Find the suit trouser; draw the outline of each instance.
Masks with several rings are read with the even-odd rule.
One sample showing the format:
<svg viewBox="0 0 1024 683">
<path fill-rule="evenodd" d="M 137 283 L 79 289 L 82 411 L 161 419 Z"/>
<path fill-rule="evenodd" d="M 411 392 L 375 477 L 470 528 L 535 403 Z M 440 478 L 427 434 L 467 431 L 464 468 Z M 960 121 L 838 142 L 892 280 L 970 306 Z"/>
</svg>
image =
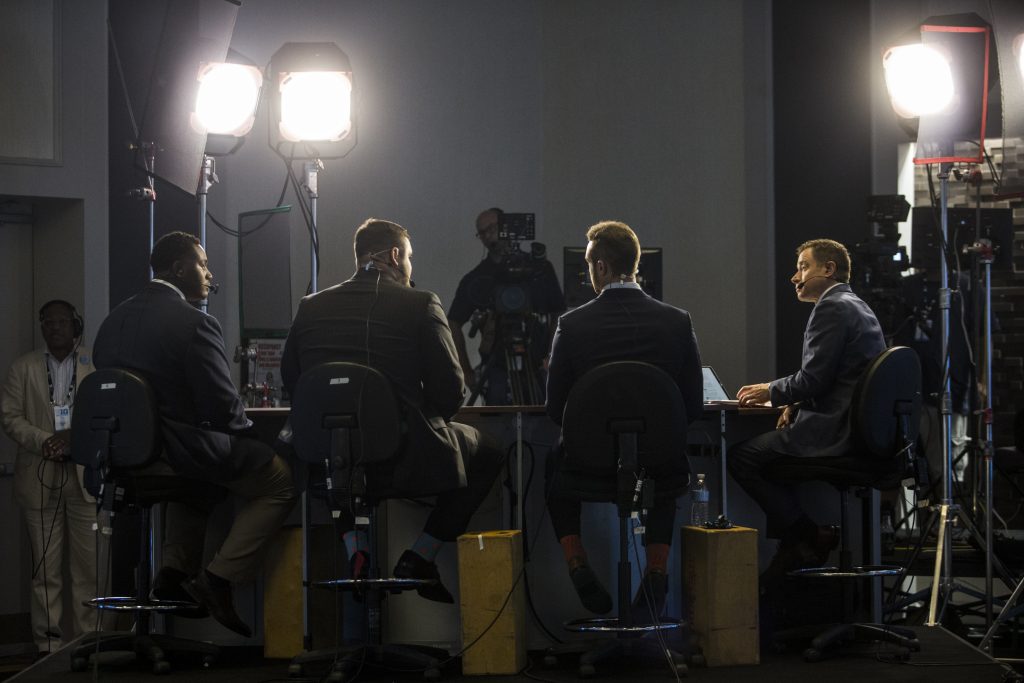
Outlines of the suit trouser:
<svg viewBox="0 0 1024 683">
<path fill-rule="evenodd" d="M 453 541 L 466 530 L 472 516 L 489 493 L 504 461 L 504 453 L 496 440 L 472 427 L 453 421 L 450 425 L 457 435 L 466 473 L 467 483 L 465 487 L 437 495 L 434 509 L 429 516 L 423 530 L 427 534 L 442 541 Z"/>
<path fill-rule="evenodd" d="M 567 536 L 581 534 L 581 521 L 582 501 L 579 495 L 563 490 L 559 482 L 559 475 L 564 453 L 560 446 L 550 452 L 546 462 L 546 489 L 548 501 L 547 507 L 557 539 L 561 539 Z M 674 536 L 676 505 L 676 496 L 662 496 L 656 495 L 654 505 L 648 510 L 644 525 L 644 544 L 671 544 Z M 654 472 L 649 476 L 654 481 L 672 476 L 678 476 L 678 472 Z M 615 482 L 615 473 L 610 475 L 610 481 Z"/>
<path fill-rule="evenodd" d="M 733 478 L 766 514 L 766 536 L 770 538 L 782 538 L 804 514 L 797 495 L 797 486 L 793 483 L 779 483 L 766 479 L 764 474 L 778 458 L 794 457 L 782 451 L 781 432 L 775 431 L 760 435 L 729 448 L 728 455 L 728 469 Z"/>
<path fill-rule="evenodd" d="M 66 640 L 60 626 L 63 615 L 64 588 L 63 583 L 63 570 L 66 543 L 69 569 L 74 632 L 75 636 L 95 629 L 99 612 L 82 604 L 96 596 L 96 533 L 93 528 L 96 518 L 96 504 L 86 500 L 79 485 L 73 463 L 64 465 L 69 475 L 60 491 L 50 491 L 48 500 L 42 508 L 23 509 L 31 547 L 33 567 L 30 611 L 33 640 L 40 651 L 53 651 L 62 647 Z"/>
<path fill-rule="evenodd" d="M 274 454 L 270 461 L 234 479 L 217 483 L 242 500 L 226 538 L 207 567 L 208 571 L 233 583 L 252 578 L 258 574 L 268 544 L 290 513 L 297 499 L 290 466 L 279 456 Z M 167 504 L 163 553 L 164 565 L 192 575 L 196 573 L 201 565 L 205 535 L 210 506 L 174 502 Z M 236 438 L 235 449 L 263 448 L 271 451 L 270 447 L 255 439 Z"/>
</svg>

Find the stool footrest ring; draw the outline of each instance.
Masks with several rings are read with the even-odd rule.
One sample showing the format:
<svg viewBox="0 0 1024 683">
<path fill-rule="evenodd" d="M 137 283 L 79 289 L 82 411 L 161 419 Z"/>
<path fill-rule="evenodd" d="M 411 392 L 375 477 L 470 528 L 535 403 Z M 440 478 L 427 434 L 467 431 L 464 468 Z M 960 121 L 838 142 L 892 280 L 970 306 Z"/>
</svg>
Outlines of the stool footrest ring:
<svg viewBox="0 0 1024 683">
<path fill-rule="evenodd" d="M 583 633 L 594 632 L 632 634 L 642 635 L 651 632 L 677 629 L 684 625 L 681 620 L 667 617 L 662 619 L 656 624 L 636 624 L 627 626 L 620 624 L 620 619 L 616 617 L 609 618 L 591 618 L 571 620 L 564 623 L 564 630 Z"/>
<path fill-rule="evenodd" d="M 94 609 L 121 611 L 142 611 L 158 613 L 166 612 L 168 613 L 190 611 L 195 611 L 202 608 L 197 604 L 192 602 L 169 600 L 140 600 L 135 597 L 99 597 L 83 602 L 83 604 Z"/>
<path fill-rule="evenodd" d="M 317 588 L 329 588 L 350 591 L 387 590 L 395 592 L 409 590 L 414 590 L 422 587 L 436 585 L 437 581 L 433 579 L 391 578 L 380 578 L 378 579 L 339 579 L 316 581 L 310 582 L 310 586 Z"/>
<path fill-rule="evenodd" d="M 787 573 L 788 576 L 807 578 L 867 578 L 898 575 L 904 571 L 904 567 L 892 565 L 866 565 L 857 566 L 847 569 L 841 569 L 837 567 L 818 567 L 794 570 Z"/>
</svg>

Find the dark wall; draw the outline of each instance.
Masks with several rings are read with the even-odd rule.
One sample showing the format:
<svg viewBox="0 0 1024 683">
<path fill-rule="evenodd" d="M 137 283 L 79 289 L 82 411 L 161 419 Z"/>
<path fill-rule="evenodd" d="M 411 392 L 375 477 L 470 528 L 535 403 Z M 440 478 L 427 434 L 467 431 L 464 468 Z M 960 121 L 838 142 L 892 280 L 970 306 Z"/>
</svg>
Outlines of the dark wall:
<svg viewBox="0 0 1024 683">
<path fill-rule="evenodd" d="M 799 369 L 802 334 L 812 306 L 798 302 L 788 279 L 795 272 L 795 248 L 805 240 L 820 237 L 835 239 L 851 247 L 866 237 L 870 227 L 865 218 L 865 200 L 871 192 L 871 146 L 870 71 L 872 64 L 869 3 L 864 0 L 789 0 L 773 3 L 773 45 L 775 150 L 776 310 L 777 370 L 783 376 Z"/>
</svg>

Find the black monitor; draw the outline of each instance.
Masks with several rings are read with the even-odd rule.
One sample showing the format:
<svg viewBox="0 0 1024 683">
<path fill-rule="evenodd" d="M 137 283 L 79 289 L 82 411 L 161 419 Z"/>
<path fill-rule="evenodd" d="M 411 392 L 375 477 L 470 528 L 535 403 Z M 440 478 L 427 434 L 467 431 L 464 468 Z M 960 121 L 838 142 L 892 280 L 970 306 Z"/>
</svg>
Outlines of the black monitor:
<svg viewBox="0 0 1024 683">
<path fill-rule="evenodd" d="M 283 205 L 270 209 L 245 212 L 238 215 L 238 243 L 240 326 L 242 339 L 265 338 L 286 338 L 292 319 L 290 225 L 290 205 Z"/>
<path fill-rule="evenodd" d="M 567 308 L 578 307 L 596 297 L 590 282 L 588 267 L 585 261 L 586 248 L 580 247 L 564 247 L 563 258 L 564 270 L 563 286 Z M 638 282 L 646 293 L 658 300 L 662 300 L 662 248 L 642 248 L 637 277 Z"/>
</svg>

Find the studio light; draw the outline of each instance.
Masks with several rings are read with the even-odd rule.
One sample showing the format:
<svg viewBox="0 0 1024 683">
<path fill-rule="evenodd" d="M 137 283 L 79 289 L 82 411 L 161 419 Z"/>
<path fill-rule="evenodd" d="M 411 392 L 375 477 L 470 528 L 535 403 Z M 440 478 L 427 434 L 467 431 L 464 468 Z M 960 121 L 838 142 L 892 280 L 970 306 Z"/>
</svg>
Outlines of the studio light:
<svg viewBox="0 0 1024 683">
<path fill-rule="evenodd" d="M 239 137 L 246 135 L 252 128 L 263 80 L 260 70 L 255 66 L 227 63 L 205 63 L 200 66 L 197 78 L 199 83 L 194 112 L 191 118 L 191 124 L 195 130 L 211 134 Z"/>
<path fill-rule="evenodd" d="M 937 48 L 918 43 L 889 48 L 883 56 L 883 63 L 886 84 L 893 108 L 899 117 L 916 118 L 924 115 L 939 114 L 950 108 L 954 104 L 955 90 L 949 56 Z"/>
<path fill-rule="evenodd" d="M 271 102 L 269 140 L 270 146 L 283 155 L 293 158 L 330 158 L 337 155 L 337 143 L 347 140 L 353 131 L 353 99 L 354 87 L 352 70 L 348 56 L 335 43 L 286 43 L 272 56 L 267 78 L 271 83 Z M 303 148 L 290 143 L 307 143 Z"/>
<path fill-rule="evenodd" d="M 351 129 L 351 99 L 352 85 L 347 73 L 341 72 L 298 72 L 282 74 L 279 86 L 281 99 L 281 116 L 279 127 L 282 138 L 290 142 L 309 141 L 337 142 L 345 138 Z"/>
<path fill-rule="evenodd" d="M 975 14 L 928 17 L 912 34 L 884 52 L 883 61 L 886 85 L 894 112 L 916 130 L 917 145 L 916 164 L 935 163 L 977 163 L 983 160 L 982 146 L 985 135 L 990 73 L 994 73 L 994 56 L 991 49 L 991 26 Z"/>
</svg>

